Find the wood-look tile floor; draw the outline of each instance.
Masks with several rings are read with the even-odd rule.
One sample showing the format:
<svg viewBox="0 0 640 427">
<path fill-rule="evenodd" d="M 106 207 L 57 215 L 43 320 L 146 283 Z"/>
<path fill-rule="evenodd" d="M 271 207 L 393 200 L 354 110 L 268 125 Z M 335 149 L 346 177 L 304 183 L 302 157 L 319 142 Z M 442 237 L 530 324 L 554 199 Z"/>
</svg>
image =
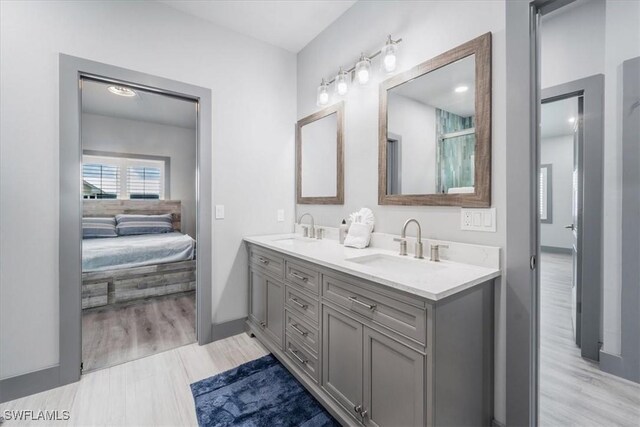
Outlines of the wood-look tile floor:
<svg viewBox="0 0 640 427">
<path fill-rule="evenodd" d="M 195 291 L 158 297 L 111 306 L 100 307 L 84 310 L 82 317 L 82 358 L 84 365 L 84 373 L 130 361 L 191 343 L 196 342 L 195 329 Z"/>
<path fill-rule="evenodd" d="M 189 384 L 196 382 L 268 354 L 267 350 L 255 339 L 245 333 L 203 346 L 194 343 L 133 361 L 83 375 L 79 382 L 16 400 L 0 404 L 0 412 L 7 410 L 70 410 L 69 421 L 20 423 L 6 420 L 2 427 L 31 425 L 36 426 L 54 425 L 91 426 L 197 426 L 194 403 Z"/>
<path fill-rule="evenodd" d="M 571 315 L 571 296 L 572 264 L 571 255 L 542 253 L 541 258 L 541 308 L 540 395 L 540 426 L 640 426 L 640 385 L 603 372 L 594 363 L 581 358 L 579 349 L 574 343 Z"/>
</svg>

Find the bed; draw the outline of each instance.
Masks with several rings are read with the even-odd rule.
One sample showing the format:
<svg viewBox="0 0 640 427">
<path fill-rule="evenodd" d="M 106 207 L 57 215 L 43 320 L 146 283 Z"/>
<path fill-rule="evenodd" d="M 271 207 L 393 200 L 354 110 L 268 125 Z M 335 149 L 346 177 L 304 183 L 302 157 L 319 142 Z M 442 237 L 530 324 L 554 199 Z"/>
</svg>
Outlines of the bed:
<svg viewBox="0 0 640 427">
<path fill-rule="evenodd" d="M 110 217 L 120 214 L 142 214 L 146 215 L 171 214 L 171 220 L 174 231 L 169 233 L 137 235 L 90 239 L 83 239 L 82 262 L 82 309 L 90 308 L 168 294 L 193 291 L 196 283 L 195 241 L 191 236 L 181 233 L 181 202 L 162 200 L 83 200 L 83 217 Z"/>
</svg>

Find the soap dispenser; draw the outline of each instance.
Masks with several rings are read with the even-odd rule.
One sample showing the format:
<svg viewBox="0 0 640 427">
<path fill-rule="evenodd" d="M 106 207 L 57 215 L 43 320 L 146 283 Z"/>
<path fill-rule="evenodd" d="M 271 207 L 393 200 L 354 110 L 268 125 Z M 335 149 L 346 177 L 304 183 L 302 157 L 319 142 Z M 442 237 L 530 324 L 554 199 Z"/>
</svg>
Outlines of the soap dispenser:
<svg viewBox="0 0 640 427">
<path fill-rule="evenodd" d="M 341 225 L 340 223 L 339 232 L 339 243 L 343 245 L 348 231 L 348 227 L 345 219 L 343 219 Z"/>
</svg>

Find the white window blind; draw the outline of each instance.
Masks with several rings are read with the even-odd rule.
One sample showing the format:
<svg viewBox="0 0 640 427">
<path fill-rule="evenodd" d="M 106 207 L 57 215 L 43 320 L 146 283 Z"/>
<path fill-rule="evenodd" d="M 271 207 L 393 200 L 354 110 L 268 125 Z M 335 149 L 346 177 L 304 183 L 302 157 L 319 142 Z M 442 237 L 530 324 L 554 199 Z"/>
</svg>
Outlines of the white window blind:
<svg viewBox="0 0 640 427">
<path fill-rule="evenodd" d="M 139 166 L 129 166 L 127 169 L 127 190 L 130 199 L 159 199 L 161 195 L 162 179 L 161 169 L 159 167 Z"/>
<path fill-rule="evenodd" d="M 83 198 L 138 199 L 165 199 L 165 172 L 166 162 L 162 160 L 91 155 L 84 155 L 82 168 L 83 174 Z"/>
<path fill-rule="evenodd" d="M 119 198 L 120 192 L 120 173 L 118 165 L 95 163 L 83 164 L 82 172 L 83 180 L 83 197 L 91 199 L 114 199 Z"/>
</svg>

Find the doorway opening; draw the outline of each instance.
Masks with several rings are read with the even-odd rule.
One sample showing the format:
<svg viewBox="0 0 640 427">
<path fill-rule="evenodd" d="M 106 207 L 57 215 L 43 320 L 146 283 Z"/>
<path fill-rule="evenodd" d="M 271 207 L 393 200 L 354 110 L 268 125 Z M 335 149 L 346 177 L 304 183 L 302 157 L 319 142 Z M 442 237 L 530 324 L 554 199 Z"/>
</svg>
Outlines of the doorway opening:
<svg viewBox="0 0 640 427">
<path fill-rule="evenodd" d="M 196 279 L 197 275 L 196 240 L 197 101 L 128 86 L 124 83 L 90 77 L 80 77 L 81 92 L 82 198 L 82 365 L 84 373 L 126 362 L 196 342 Z"/>
</svg>

